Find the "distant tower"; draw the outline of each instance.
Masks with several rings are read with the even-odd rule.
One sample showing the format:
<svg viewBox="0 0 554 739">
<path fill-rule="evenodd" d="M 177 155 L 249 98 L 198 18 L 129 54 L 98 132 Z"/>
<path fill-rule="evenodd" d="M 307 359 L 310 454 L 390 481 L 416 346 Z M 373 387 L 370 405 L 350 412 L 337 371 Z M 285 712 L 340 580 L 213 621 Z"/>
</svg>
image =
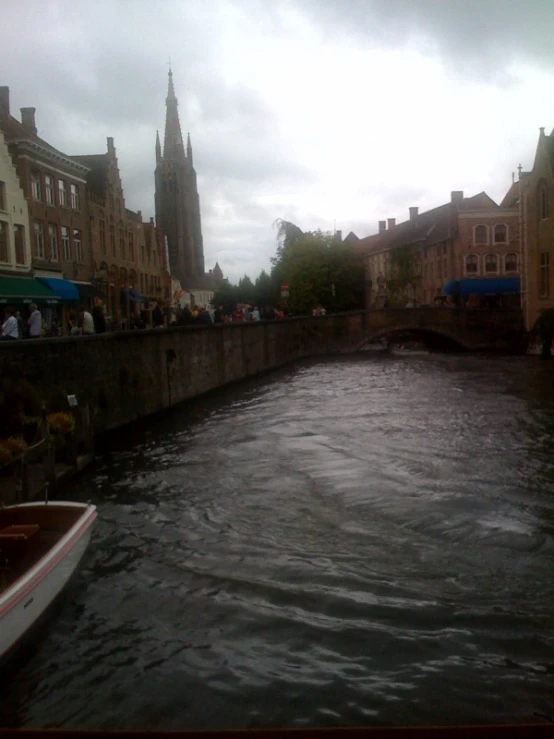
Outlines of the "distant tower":
<svg viewBox="0 0 554 739">
<path fill-rule="evenodd" d="M 193 165 L 192 146 L 188 135 L 186 149 L 183 141 L 178 112 L 178 104 L 173 85 L 172 71 L 169 72 L 163 154 L 158 133 L 156 135 L 155 203 L 157 224 L 167 237 L 170 269 L 171 274 L 181 280 L 184 285 L 191 287 L 200 286 L 205 276 L 204 258 L 199 199 L 196 174 Z"/>
</svg>

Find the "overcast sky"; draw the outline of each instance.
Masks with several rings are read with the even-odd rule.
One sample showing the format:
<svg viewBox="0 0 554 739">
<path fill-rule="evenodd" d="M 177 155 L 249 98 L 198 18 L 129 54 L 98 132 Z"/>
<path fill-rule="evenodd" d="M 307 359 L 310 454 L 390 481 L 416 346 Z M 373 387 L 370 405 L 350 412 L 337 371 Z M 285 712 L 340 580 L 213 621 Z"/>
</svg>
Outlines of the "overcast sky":
<svg viewBox="0 0 554 739">
<path fill-rule="evenodd" d="M 275 252 L 275 218 L 291 219 L 304 230 L 336 228 L 362 237 L 377 231 L 377 220 L 392 217 L 405 221 L 410 205 L 424 210 L 447 201 L 455 188 L 471 195 L 484 190 L 496 200 L 502 198 L 520 161 L 526 169 L 532 165 L 539 127 L 554 128 L 554 4 L 549 0 L 208 0 L 17 0 L 3 3 L 0 85 L 10 85 L 12 112 L 18 116 L 20 107 L 35 106 L 39 135 L 68 154 L 104 153 L 107 135 L 115 139 L 127 207 L 154 216 L 154 148 L 156 128 L 163 136 L 168 63 L 171 58 L 183 134 L 190 130 L 199 182 L 207 269 L 217 262 L 233 281 L 245 273 L 255 277 Z"/>
</svg>

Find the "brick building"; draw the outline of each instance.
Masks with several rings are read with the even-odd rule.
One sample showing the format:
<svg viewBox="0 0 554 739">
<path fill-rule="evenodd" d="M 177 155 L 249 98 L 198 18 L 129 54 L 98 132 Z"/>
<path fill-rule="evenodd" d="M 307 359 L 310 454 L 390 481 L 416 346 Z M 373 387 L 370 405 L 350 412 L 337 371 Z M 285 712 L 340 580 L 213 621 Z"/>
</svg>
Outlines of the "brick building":
<svg viewBox="0 0 554 739">
<path fill-rule="evenodd" d="M 484 192 L 468 198 L 460 191 L 452 191 L 450 202 L 420 214 L 417 207 L 410 207 L 408 221 L 397 224 L 394 218 L 379 222 L 379 232 L 358 242 L 355 248 L 366 257 L 366 303 L 368 308 L 380 308 L 391 301 L 389 286 L 395 268 L 393 256 L 402 252 L 410 261 L 411 278 L 401 296 L 396 295 L 396 300 L 406 301 L 413 300 L 425 305 L 433 304 L 438 298 L 448 295 L 466 298 L 470 295 L 484 296 L 493 293 L 500 295 L 519 292 L 519 223 L 517 208 L 500 207 Z"/>
<path fill-rule="evenodd" d="M 545 309 L 554 307 L 554 287 L 552 279 L 554 264 L 554 131 L 549 135 L 545 135 L 545 129 L 541 127 L 532 170 L 527 172 L 520 171 L 519 181 L 507 195 L 519 210 L 522 238 L 522 305 L 524 310 L 526 330 L 530 330 Z"/>
<path fill-rule="evenodd" d="M 106 314 L 119 326 L 124 319 L 129 326 L 130 315 L 151 306 L 151 301 L 162 301 L 165 295 L 169 296 L 169 280 L 163 251 L 152 218 L 149 224 L 143 224 L 141 211 L 135 212 L 126 208 L 116 151 L 113 138 L 107 137 L 107 153 L 102 154 L 73 156 L 74 160 L 87 167 L 86 197 L 88 210 L 93 276 L 95 283 L 106 296 Z"/>
<path fill-rule="evenodd" d="M 16 169 L 23 192 L 28 203 L 31 250 L 31 265 L 34 276 L 42 279 L 50 286 L 67 302 L 75 304 L 89 295 L 93 288 L 90 282 L 92 266 L 85 193 L 87 167 L 56 149 L 38 136 L 35 120 L 35 108 L 21 108 L 21 123 L 11 114 L 9 87 L 0 87 L 0 126 Z"/>
<path fill-rule="evenodd" d="M 150 218 L 150 222 L 143 224 L 139 255 L 140 271 L 140 292 L 147 297 L 150 303 L 159 302 L 167 309 L 171 302 L 171 281 L 167 261 L 167 252 L 166 247 L 161 229 L 157 228 L 154 222 L 154 218 Z"/>
</svg>

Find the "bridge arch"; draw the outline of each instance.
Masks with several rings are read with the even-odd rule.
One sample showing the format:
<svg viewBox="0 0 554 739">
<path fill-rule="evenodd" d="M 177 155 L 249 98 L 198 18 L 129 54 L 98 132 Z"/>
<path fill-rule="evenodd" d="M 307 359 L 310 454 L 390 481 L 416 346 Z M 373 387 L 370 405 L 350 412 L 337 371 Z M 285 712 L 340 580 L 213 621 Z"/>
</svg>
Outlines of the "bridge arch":
<svg viewBox="0 0 554 739">
<path fill-rule="evenodd" d="M 399 333 L 407 333 L 424 338 L 426 336 L 434 336 L 446 339 L 451 343 L 465 350 L 470 350 L 474 348 L 464 340 L 457 334 L 448 330 L 441 326 L 435 326 L 431 325 L 425 326 L 417 326 L 406 324 L 400 324 L 396 325 L 391 325 L 370 331 L 362 346 L 382 338 Z"/>
</svg>

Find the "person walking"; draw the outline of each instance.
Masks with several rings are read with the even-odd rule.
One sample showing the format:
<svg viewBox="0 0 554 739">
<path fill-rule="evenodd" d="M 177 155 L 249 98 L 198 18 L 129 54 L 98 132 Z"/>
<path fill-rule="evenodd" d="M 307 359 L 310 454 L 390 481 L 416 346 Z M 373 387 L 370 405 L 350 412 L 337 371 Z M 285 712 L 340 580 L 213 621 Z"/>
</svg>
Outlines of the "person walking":
<svg viewBox="0 0 554 739">
<path fill-rule="evenodd" d="M 30 313 L 27 323 L 29 335 L 29 338 L 33 339 L 41 337 L 42 327 L 42 315 L 38 309 L 36 304 L 31 304 L 29 309 Z"/>
<path fill-rule="evenodd" d="M 14 311 L 8 308 L 5 313 L 6 317 L 2 326 L 2 333 L 0 339 L 5 340 L 13 340 L 19 338 L 19 332 L 17 320 L 14 314 Z"/>
</svg>

